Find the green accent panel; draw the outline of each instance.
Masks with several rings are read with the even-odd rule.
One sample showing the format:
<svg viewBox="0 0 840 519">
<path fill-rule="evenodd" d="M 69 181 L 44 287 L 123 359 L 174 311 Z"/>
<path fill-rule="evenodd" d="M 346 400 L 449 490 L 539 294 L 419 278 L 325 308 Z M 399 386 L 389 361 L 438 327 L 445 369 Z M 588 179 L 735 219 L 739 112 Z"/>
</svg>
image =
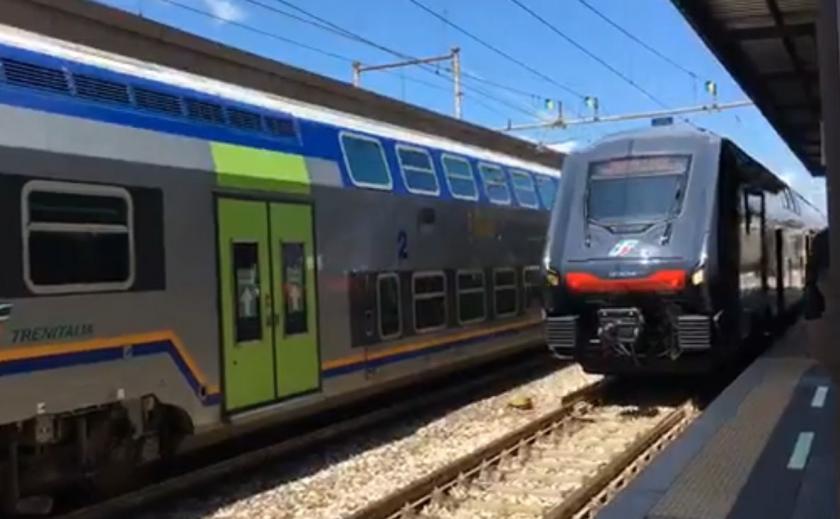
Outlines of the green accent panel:
<svg viewBox="0 0 840 519">
<path fill-rule="evenodd" d="M 211 142 L 211 150 L 217 174 L 217 185 L 224 187 L 276 191 L 298 194 L 310 194 L 310 180 L 304 157 L 300 156 L 223 143 Z"/>
<path fill-rule="evenodd" d="M 230 411 L 271 401 L 275 398 L 273 335 L 269 319 L 272 311 L 270 294 L 271 280 L 267 204 L 263 202 L 256 202 L 222 199 L 218 203 L 218 244 L 222 322 L 222 336 L 224 367 L 224 394 L 226 409 Z M 249 279 L 254 279 L 253 272 L 258 274 L 256 282 L 248 286 L 258 285 L 258 292 L 249 290 L 247 297 L 256 297 L 256 303 L 243 303 L 244 294 L 237 290 L 237 283 L 243 287 Z M 253 315 L 256 311 L 260 315 L 242 320 L 241 315 Z M 245 267 L 255 263 L 256 267 L 249 270 Z M 248 309 L 243 310 L 240 304 L 246 304 Z"/>
<path fill-rule="evenodd" d="M 278 397 L 282 398 L 318 389 L 320 375 L 319 362 L 315 268 L 316 257 L 314 248 L 312 210 L 308 204 L 270 204 L 273 287 L 275 298 L 275 351 Z M 305 260 L 300 263 L 295 262 L 294 257 L 302 249 Z M 305 279 L 305 289 L 301 291 L 300 282 Z M 289 262 L 289 250 L 294 251 Z M 301 301 L 300 294 L 305 293 L 305 298 Z"/>
</svg>

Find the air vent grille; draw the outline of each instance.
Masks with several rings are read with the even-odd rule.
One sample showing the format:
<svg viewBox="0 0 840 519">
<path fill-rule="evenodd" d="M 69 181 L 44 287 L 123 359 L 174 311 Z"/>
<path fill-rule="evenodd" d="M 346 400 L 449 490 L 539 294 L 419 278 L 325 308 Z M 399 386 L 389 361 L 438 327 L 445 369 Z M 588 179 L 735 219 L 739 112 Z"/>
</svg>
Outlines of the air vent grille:
<svg viewBox="0 0 840 519">
<path fill-rule="evenodd" d="M 3 69 L 5 79 L 9 84 L 63 93 L 70 93 L 69 85 L 64 71 L 12 59 L 2 59 Z"/>
<path fill-rule="evenodd" d="M 266 127 L 269 133 L 279 137 L 292 137 L 296 135 L 294 124 L 291 119 L 282 119 L 274 117 L 265 117 Z"/>
<path fill-rule="evenodd" d="M 127 85 L 111 81 L 84 75 L 77 74 L 73 76 L 77 95 L 87 99 L 109 103 L 114 103 L 124 105 L 130 105 L 130 98 Z"/>
<path fill-rule="evenodd" d="M 180 98 L 176 96 L 144 88 L 134 87 L 135 101 L 138 107 L 152 111 L 180 116 L 183 115 Z"/>
<path fill-rule="evenodd" d="M 190 118 L 202 121 L 221 125 L 225 124 L 224 114 L 221 105 L 189 98 L 185 98 L 185 105 L 187 109 L 187 113 Z"/>
<path fill-rule="evenodd" d="M 186 117 L 195 121 L 234 128 L 240 131 L 285 139 L 297 137 L 296 126 L 291 117 L 279 117 L 263 115 L 257 112 L 210 101 L 176 95 L 152 88 L 136 86 L 88 73 L 77 73 L 18 59 L 0 57 L 0 83 L 47 92 L 66 94 L 97 103 L 123 106 L 129 109 L 148 111 L 180 118 Z"/>
<path fill-rule="evenodd" d="M 241 109 L 230 108 L 227 110 L 229 123 L 235 127 L 240 129 L 254 131 L 261 131 L 262 129 L 261 118 L 259 114 Z"/>
</svg>

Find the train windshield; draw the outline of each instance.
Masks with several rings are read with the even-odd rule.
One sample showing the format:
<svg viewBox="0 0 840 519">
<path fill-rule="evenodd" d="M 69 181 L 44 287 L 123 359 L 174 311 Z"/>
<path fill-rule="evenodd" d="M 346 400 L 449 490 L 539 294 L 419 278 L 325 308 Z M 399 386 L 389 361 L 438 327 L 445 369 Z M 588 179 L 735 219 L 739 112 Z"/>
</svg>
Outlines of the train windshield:
<svg viewBox="0 0 840 519">
<path fill-rule="evenodd" d="M 590 166 L 587 202 L 587 217 L 590 221 L 601 222 L 646 222 L 657 221 L 668 218 L 679 211 L 685 188 L 685 183 L 690 161 L 689 156 L 654 156 L 611 160 L 594 163 Z"/>
</svg>

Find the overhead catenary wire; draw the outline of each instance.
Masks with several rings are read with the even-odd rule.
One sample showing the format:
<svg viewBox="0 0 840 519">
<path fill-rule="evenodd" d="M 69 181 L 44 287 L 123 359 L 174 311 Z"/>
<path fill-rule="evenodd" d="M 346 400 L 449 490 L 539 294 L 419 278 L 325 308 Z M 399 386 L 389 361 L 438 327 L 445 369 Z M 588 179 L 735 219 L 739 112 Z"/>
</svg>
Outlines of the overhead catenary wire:
<svg viewBox="0 0 840 519">
<path fill-rule="evenodd" d="M 242 0 L 261 7 L 272 12 L 295 19 L 333 33 L 369 46 L 398 58 L 406 60 L 415 60 L 417 57 L 392 48 L 372 40 L 338 25 L 305 9 L 285 0 L 272 0 L 275 2 L 291 8 L 311 19 L 305 19 L 300 16 L 267 4 L 261 0 Z M 529 97 L 542 99 L 547 96 L 525 91 L 520 88 L 507 85 L 496 81 L 490 80 L 472 73 L 462 71 L 462 75 L 475 81 L 484 83 L 491 86 Z M 451 73 L 451 68 L 441 67 Z M 430 71 L 432 67 L 423 67 Z"/>
<path fill-rule="evenodd" d="M 699 75 L 678 62 L 669 57 L 659 50 L 635 35 L 628 30 L 619 23 L 615 21 L 593 5 L 587 0 L 576 0 L 582 5 L 605 22 L 648 51 L 667 63 L 678 69 L 688 75 L 695 80 L 700 80 Z"/>
<path fill-rule="evenodd" d="M 530 72 L 534 75 L 566 92 L 583 100 L 586 96 L 575 89 L 565 84 L 560 82 L 516 58 L 456 23 L 450 20 L 427 6 L 418 0 L 408 0 L 414 5 L 428 14 L 437 19 L 486 48 L 509 61 Z"/>
<path fill-rule="evenodd" d="M 519 0 L 509 0 L 513 3 L 543 25 L 559 36 L 571 45 L 601 65 L 649 99 L 658 105 L 663 108 L 669 108 L 666 104 L 651 93 L 628 76 L 570 36 Z"/>
<path fill-rule="evenodd" d="M 273 2 L 281 4 L 296 11 L 310 18 L 306 21 L 299 16 L 259 0 L 242 0 L 248 3 L 258 6 L 272 12 L 295 19 L 329 32 L 369 46 L 403 60 L 417 60 L 417 57 L 384 45 L 359 34 L 349 30 L 286 0 L 273 0 Z M 488 92 L 471 85 L 472 90 L 498 103 L 533 117 L 534 112 L 494 96 Z M 470 73 L 463 73 L 464 76 L 478 82 L 482 82 L 495 87 L 506 89 L 512 92 L 522 94 L 522 90 L 485 79 Z M 419 65 L 419 68 L 435 74 L 435 67 L 428 65 Z M 452 70 L 448 68 L 442 68 L 451 74 Z"/>
<path fill-rule="evenodd" d="M 300 42 L 254 26 L 220 16 L 208 11 L 202 10 L 175 0 L 160 0 L 161 2 L 178 7 L 184 10 L 210 18 L 239 28 L 301 48 L 342 61 L 353 62 L 352 58 Z"/>
<path fill-rule="evenodd" d="M 289 38 L 270 31 L 264 30 L 249 24 L 227 18 L 183 3 L 176 0 L 159 0 L 165 3 L 195 14 L 269 38 L 300 48 L 348 63 L 356 61 L 351 57 L 330 51 Z M 518 106 L 495 97 L 485 91 L 471 86 L 470 89 L 475 91 L 478 95 L 472 95 L 468 92 L 465 93 L 471 100 L 485 109 L 503 118 L 507 116 L 477 96 L 482 95 L 499 104 L 529 116 L 534 114 Z M 402 79 L 431 88 L 447 92 L 451 91 L 449 87 L 409 76 L 402 76 Z M 391 75 L 397 75 L 391 71 L 385 71 Z M 451 69 L 445 71 L 451 74 Z"/>
</svg>

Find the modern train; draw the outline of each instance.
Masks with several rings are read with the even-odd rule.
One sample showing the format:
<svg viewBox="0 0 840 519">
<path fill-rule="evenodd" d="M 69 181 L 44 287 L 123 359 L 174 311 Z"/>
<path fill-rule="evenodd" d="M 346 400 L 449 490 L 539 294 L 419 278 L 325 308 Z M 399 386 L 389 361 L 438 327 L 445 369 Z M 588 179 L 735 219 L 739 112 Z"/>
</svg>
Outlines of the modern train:
<svg viewBox="0 0 840 519">
<path fill-rule="evenodd" d="M 542 345 L 539 265 L 561 169 L 535 160 L 207 78 L 0 25 L 0 321 L 0 457 L 4 484 L 15 489 L 13 500 L 49 493 L 55 484 L 103 473 L 110 467 L 141 463 L 360 399 L 406 383 Z"/>
<path fill-rule="evenodd" d="M 706 372 L 737 358 L 748 335 L 764 331 L 798 306 L 803 291 L 806 256 L 812 236 L 827 225 L 823 214 L 730 140 L 699 129 L 664 125 L 612 135 L 566 158 L 563 180 L 549 228 L 544 259 L 547 285 L 545 299 L 547 342 L 557 356 L 577 359 L 588 372 L 626 375 Z"/>
</svg>

